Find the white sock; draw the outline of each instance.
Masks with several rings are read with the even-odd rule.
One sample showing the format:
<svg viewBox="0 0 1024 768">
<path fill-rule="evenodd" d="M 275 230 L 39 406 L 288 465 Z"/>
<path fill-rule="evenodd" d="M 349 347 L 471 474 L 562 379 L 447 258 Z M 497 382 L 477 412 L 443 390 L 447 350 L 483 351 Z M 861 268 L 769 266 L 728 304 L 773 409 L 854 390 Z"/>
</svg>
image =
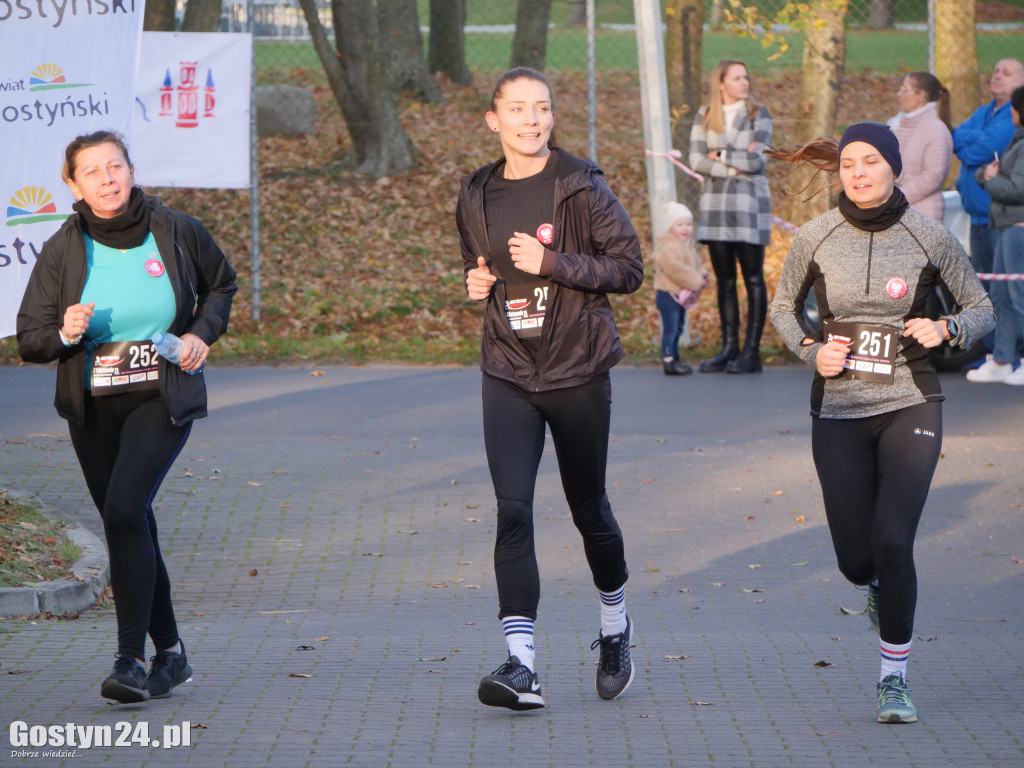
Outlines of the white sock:
<svg viewBox="0 0 1024 768">
<path fill-rule="evenodd" d="M 881 665 L 879 677 L 879 683 L 886 677 L 898 671 L 904 680 L 906 680 L 906 668 L 912 641 L 901 645 L 888 643 L 880 640 L 880 651 Z"/>
<path fill-rule="evenodd" d="M 601 633 L 603 637 L 623 633 L 627 629 L 624 585 L 618 589 L 612 592 L 599 591 L 601 603 Z"/>
<path fill-rule="evenodd" d="M 523 616 L 507 616 L 502 620 L 509 656 L 517 656 L 521 663 L 534 672 L 535 653 L 534 642 L 534 620 Z"/>
</svg>

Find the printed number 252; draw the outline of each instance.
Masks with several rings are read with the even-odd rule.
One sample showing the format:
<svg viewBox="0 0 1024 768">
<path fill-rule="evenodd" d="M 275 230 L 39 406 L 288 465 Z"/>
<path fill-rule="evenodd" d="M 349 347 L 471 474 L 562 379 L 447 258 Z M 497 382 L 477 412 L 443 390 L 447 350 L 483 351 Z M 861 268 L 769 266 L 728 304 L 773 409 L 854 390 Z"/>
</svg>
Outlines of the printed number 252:
<svg viewBox="0 0 1024 768">
<path fill-rule="evenodd" d="M 130 347 L 130 352 L 131 356 L 130 365 L 131 369 L 143 368 L 147 368 L 157 363 L 158 356 L 154 344 L 143 344 L 143 345 Z"/>
</svg>

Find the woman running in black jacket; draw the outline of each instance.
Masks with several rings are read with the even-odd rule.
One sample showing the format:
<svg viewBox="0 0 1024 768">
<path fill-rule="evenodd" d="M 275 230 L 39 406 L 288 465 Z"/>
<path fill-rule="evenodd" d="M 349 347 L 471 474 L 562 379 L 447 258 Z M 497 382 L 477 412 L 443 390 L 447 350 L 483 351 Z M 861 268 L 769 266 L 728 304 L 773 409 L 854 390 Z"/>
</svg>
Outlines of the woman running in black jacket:
<svg viewBox="0 0 1024 768">
<path fill-rule="evenodd" d="M 629 646 L 633 628 L 625 609 L 624 586 L 628 576 L 621 531 L 613 515 L 605 488 L 611 397 L 609 370 L 624 356 L 606 294 L 635 292 L 643 281 L 643 267 L 639 241 L 626 212 L 607 186 L 599 167 L 553 146 L 554 103 L 550 85 L 540 72 L 520 67 L 502 75 L 495 87 L 485 122 L 500 140 L 504 156 L 463 178 L 456 213 L 468 296 L 486 303 L 482 349 L 484 439 L 498 506 L 494 559 L 500 609 L 509 659 L 481 681 L 478 693 L 483 704 L 519 710 L 544 707 L 534 663 L 534 624 L 541 590 L 534 546 L 533 497 L 547 427 L 550 431 L 565 492 L 601 601 L 601 632 L 591 648 L 601 647 L 596 685 L 599 696 L 609 700 L 623 693 L 634 678 Z"/>
</svg>

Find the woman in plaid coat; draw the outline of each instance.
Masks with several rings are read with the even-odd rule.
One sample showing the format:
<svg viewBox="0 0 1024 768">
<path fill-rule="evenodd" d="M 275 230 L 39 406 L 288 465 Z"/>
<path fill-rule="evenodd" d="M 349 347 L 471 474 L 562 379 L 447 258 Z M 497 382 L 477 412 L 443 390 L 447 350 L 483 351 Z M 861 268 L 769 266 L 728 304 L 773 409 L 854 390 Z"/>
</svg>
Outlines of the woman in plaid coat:
<svg viewBox="0 0 1024 768">
<path fill-rule="evenodd" d="M 700 200 L 697 240 L 708 245 L 711 262 L 716 277 L 718 302 L 722 334 L 722 349 L 718 354 L 700 364 L 700 372 L 754 373 L 762 370 L 759 347 L 767 310 L 767 294 L 763 274 L 764 251 L 770 239 L 771 201 L 762 150 L 772 139 L 772 120 L 767 108 L 756 103 L 750 94 L 750 79 L 746 65 L 739 60 L 726 59 L 719 62 L 712 72 L 709 104 L 698 111 L 690 136 L 690 166 L 705 176 Z M 739 316 L 736 267 L 738 261 L 748 296 L 748 314 L 745 341 L 741 352 L 738 337 Z"/>
</svg>

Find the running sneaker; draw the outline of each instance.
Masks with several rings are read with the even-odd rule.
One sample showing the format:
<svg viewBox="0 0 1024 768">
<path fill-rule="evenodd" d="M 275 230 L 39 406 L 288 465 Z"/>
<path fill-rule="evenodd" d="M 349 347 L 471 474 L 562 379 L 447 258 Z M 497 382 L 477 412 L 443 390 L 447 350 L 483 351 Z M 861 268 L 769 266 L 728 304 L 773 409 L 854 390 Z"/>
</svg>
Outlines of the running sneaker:
<svg viewBox="0 0 1024 768">
<path fill-rule="evenodd" d="M 101 695 L 105 698 L 111 699 L 120 703 L 137 703 L 146 701 L 151 697 L 148 690 L 145 669 L 139 661 L 130 655 L 117 654 L 112 672 L 104 681 L 101 687 Z"/>
<path fill-rule="evenodd" d="M 985 362 L 978 368 L 967 372 L 966 377 L 968 381 L 979 383 L 999 383 L 1004 382 L 1013 370 L 1012 364 L 1000 364 L 995 361 L 992 354 L 986 355 Z"/>
<path fill-rule="evenodd" d="M 192 669 L 188 662 L 184 644 L 180 639 L 181 653 L 175 653 L 168 651 L 161 651 L 151 658 L 151 666 L 148 674 L 147 683 L 151 698 L 169 698 L 173 688 L 191 679 Z"/>
<path fill-rule="evenodd" d="M 613 699 L 625 692 L 633 681 L 634 669 L 631 659 L 630 647 L 633 631 L 633 626 L 627 614 L 626 618 L 627 626 L 624 632 L 607 636 L 602 635 L 592 643 L 591 650 L 600 647 L 600 655 L 596 677 L 596 689 L 600 698 L 608 700 Z"/>
<path fill-rule="evenodd" d="M 521 711 L 543 708 L 545 704 L 541 694 L 541 688 L 538 676 L 521 662 L 517 656 L 510 656 L 507 661 L 489 675 L 484 677 L 479 684 L 478 693 L 479 700 L 485 705 Z"/>
<path fill-rule="evenodd" d="M 867 601 L 866 612 L 872 626 L 876 631 L 880 631 L 879 618 L 879 589 L 877 585 L 869 584 L 867 588 Z"/>
<path fill-rule="evenodd" d="M 900 672 L 894 672 L 877 684 L 878 707 L 877 714 L 877 722 L 890 724 L 911 723 L 918 721 L 916 709 L 912 703 L 909 694 L 909 690 Z"/>
</svg>

